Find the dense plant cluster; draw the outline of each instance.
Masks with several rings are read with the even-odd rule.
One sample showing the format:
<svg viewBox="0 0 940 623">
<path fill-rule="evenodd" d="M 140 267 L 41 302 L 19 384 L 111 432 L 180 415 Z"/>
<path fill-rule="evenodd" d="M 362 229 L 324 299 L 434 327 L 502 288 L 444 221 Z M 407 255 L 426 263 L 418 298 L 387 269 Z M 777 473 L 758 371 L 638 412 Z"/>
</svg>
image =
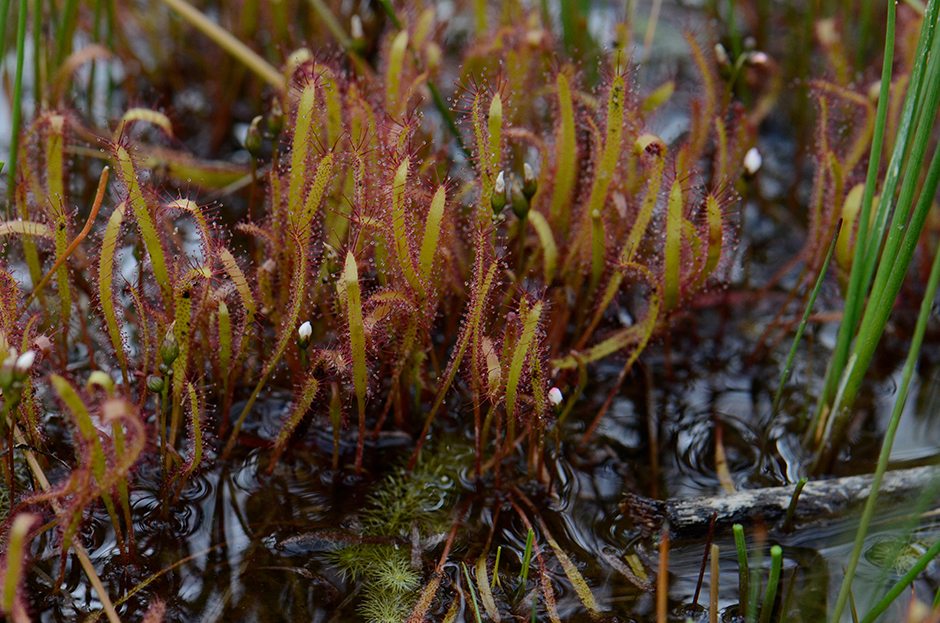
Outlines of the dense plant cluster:
<svg viewBox="0 0 940 623">
<path fill-rule="evenodd" d="M 0 269 L 0 331 L 4 502 L 3 611 L 16 621 L 26 620 L 28 597 L 21 588 L 29 540 L 42 539 L 45 556 L 58 556 L 54 588 L 79 564 L 113 622 L 117 615 L 83 546 L 83 528 L 95 509 L 104 506 L 124 565 L 136 564 L 134 492 L 141 477 L 159 481 L 161 516 L 167 518 L 201 469 L 245 452 L 242 433 L 267 392 L 289 390 L 293 400 L 261 457 L 268 475 L 311 426 L 332 436 L 331 470 L 358 478 L 383 470 L 369 455 L 370 441 L 393 429 L 412 439 L 407 467 L 372 494 L 361 531 L 372 540 L 334 547 L 325 557 L 348 577 L 366 582 L 362 613 L 371 620 L 422 619 L 436 594 L 462 513 L 471 512 L 447 491 L 432 516 L 418 509 L 444 473 L 426 457 L 447 420 L 472 431 L 472 477 L 507 495 L 512 512 L 546 540 L 588 611 L 598 612 L 589 588 L 520 487 L 548 483 L 558 427 L 584 392 L 592 365 L 609 359 L 621 366 L 618 387 L 651 341 L 668 332 L 700 294 L 724 280 L 738 231 L 736 197 L 758 126 L 781 89 L 778 75 L 764 92 L 747 81 L 749 70 L 775 72 L 766 54 L 741 49 L 730 63 L 724 48 L 698 35 L 687 35 L 697 94 L 671 81 L 642 90 L 625 45 L 603 54 L 598 69 L 578 66 L 564 52 L 576 28 L 558 40 L 540 13 L 513 2 L 497 20 L 478 8 L 474 43 L 453 52 L 434 8 L 396 13 L 385 2 L 385 20 L 353 18 L 349 36 L 320 2 L 314 4 L 343 53 L 297 46 L 278 70 L 181 0 L 166 1 L 244 63 L 224 67 L 239 85 L 251 69 L 267 86 L 253 88 L 240 163 L 208 161 L 179 145 L 174 114 L 130 103 L 105 132 L 68 95 L 73 73 L 109 51 L 98 45 L 67 55 L 63 50 L 75 17 L 63 16 L 59 44 L 41 52 L 52 79 L 38 95 L 36 112 L 14 142 Z M 875 128 L 873 103 L 845 86 L 817 82 L 819 168 L 814 181 L 803 262 L 818 273 L 840 217 L 846 220 L 836 257 L 848 275 L 864 185 L 859 177 Z M 483 551 L 475 570 L 484 609 L 523 611 L 518 593 L 486 589 L 490 551 Z M 832 108 L 866 123 L 842 140 L 830 140 Z M 419 545 L 423 536 L 451 531 L 436 569 L 421 568 L 421 556 L 445 539 Z M 683 115 L 688 129 L 676 138 L 656 135 L 661 111 Z M 528 544 L 540 567 L 544 608 L 559 621 L 539 545 Z M 145 30 L 157 23 L 132 6 L 120 14 Z M 437 90 L 446 76 L 458 85 L 451 105 Z M 271 7 L 271 30 L 288 29 L 285 17 Z M 158 620 L 166 606 L 155 597 L 148 615 Z M 603 408 L 583 434 L 586 442 L 604 414 Z"/>
</svg>

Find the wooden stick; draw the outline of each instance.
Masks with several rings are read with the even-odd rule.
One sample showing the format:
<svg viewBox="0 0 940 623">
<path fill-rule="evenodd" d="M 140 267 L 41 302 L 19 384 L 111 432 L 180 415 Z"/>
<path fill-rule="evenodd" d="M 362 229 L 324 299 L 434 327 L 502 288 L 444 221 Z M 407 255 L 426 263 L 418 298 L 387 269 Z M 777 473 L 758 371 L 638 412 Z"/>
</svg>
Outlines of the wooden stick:
<svg viewBox="0 0 940 623">
<path fill-rule="evenodd" d="M 772 530 L 778 530 L 785 519 L 793 493 L 793 485 L 738 491 L 734 494 L 662 501 L 628 493 L 620 506 L 621 511 L 641 527 L 647 535 L 656 534 L 667 520 L 673 538 L 699 538 L 707 535 L 713 514 L 717 513 L 716 528 L 718 532 L 729 530 L 734 523 L 749 525 L 760 519 Z M 847 514 L 867 499 L 873 480 L 871 474 L 820 481 L 810 481 L 804 487 L 793 515 L 794 526 L 831 521 Z M 918 499 L 933 481 L 940 477 L 940 471 L 935 465 L 888 472 L 885 476 L 879 491 L 879 502 L 883 508 L 905 509 L 905 503 Z"/>
</svg>

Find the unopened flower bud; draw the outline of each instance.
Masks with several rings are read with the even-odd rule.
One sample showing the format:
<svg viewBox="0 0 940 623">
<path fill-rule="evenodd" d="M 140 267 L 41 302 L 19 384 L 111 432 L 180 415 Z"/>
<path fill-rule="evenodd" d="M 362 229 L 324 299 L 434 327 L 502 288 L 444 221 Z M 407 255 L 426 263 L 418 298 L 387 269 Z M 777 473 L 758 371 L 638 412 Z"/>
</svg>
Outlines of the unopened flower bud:
<svg viewBox="0 0 940 623">
<path fill-rule="evenodd" d="M 164 380 L 161 376 L 151 374 L 147 376 L 146 385 L 148 390 L 154 393 L 161 393 L 163 390 L 165 385 Z"/>
<path fill-rule="evenodd" d="M 747 175 L 753 175 L 761 168 L 762 162 L 762 156 L 756 147 L 753 147 L 746 153 L 743 164 L 744 168 Z"/>
<path fill-rule="evenodd" d="M 500 172 L 496 179 L 493 191 L 490 198 L 491 207 L 494 213 L 498 215 L 505 206 L 507 202 L 506 195 L 506 185 L 504 176 L 504 172 Z"/>
<path fill-rule="evenodd" d="M 766 64 L 770 60 L 767 54 L 761 51 L 754 51 L 747 54 L 747 61 L 750 65 L 755 66 L 761 66 Z"/>
<path fill-rule="evenodd" d="M 351 19 L 350 24 L 350 41 L 349 43 L 350 51 L 360 55 L 366 52 L 368 47 L 366 41 L 362 21 L 358 14 L 354 14 Z"/>
<path fill-rule="evenodd" d="M 172 366 L 179 355 L 179 345 L 174 332 L 175 323 L 173 322 L 167 330 L 164 340 L 160 348 L 160 355 L 163 362 L 167 367 Z"/>
<path fill-rule="evenodd" d="M 275 97 L 272 103 L 267 125 L 273 137 L 277 138 L 280 134 L 285 124 L 285 117 L 280 99 Z"/>
<path fill-rule="evenodd" d="M 13 375 L 15 366 L 17 359 L 17 353 L 15 349 L 11 347 L 9 350 L 9 354 L 0 366 L 0 386 L 4 391 L 8 390 L 12 386 L 14 379 Z"/>
<path fill-rule="evenodd" d="M 312 328 L 309 321 L 305 321 L 297 330 L 297 344 L 302 349 L 306 349 L 310 344 L 312 333 Z"/>
<path fill-rule="evenodd" d="M 18 356 L 14 365 L 13 372 L 14 380 L 22 382 L 29 376 L 29 372 L 35 361 L 36 352 L 32 350 L 29 350 Z"/>
<path fill-rule="evenodd" d="M 728 66 L 730 63 L 730 59 L 728 54 L 725 48 L 721 43 L 717 43 L 714 48 L 714 50 L 717 62 L 720 66 Z"/>
<path fill-rule="evenodd" d="M 253 158 L 258 158 L 262 144 L 260 125 L 263 117 L 259 116 L 254 117 L 247 131 L 244 141 L 244 146 Z"/>
<path fill-rule="evenodd" d="M 563 397 L 562 393 L 560 389 L 556 387 L 552 387 L 548 393 L 548 397 L 553 406 L 557 406 L 563 401 Z"/>
<path fill-rule="evenodd" d="M 113 396 L 115 387 L 114 381 L 109 374 L 101 370 L 96 370 L 90 374 L 86 382 L 86 387 L 90 392 L 95 386 L 102 388 L 109 398 Z"/>
<path fill-rule="evenodd" d="M 530 205 L 529 200 L 525 194 L 523 184 L 514 175 L 510 188 L 510 194 L 511 206 L 514 213 L 519 219 L 523 219 L 527 217 Z"/>
<path fill-rule="evenodd" d="M 532 168 L 528 163 L 524 163 L 523 170 L 523 180 L 522 191 L 528 201 L 536 194 L 538 187 L 537 178 Z"/>
<path fill-rule="evenodd" d="M 364 39 L 364 32 L 362 20 L 359 14 L 353 14 L 350 20 L 350 34 L 353 39 Z"/>
</svg>

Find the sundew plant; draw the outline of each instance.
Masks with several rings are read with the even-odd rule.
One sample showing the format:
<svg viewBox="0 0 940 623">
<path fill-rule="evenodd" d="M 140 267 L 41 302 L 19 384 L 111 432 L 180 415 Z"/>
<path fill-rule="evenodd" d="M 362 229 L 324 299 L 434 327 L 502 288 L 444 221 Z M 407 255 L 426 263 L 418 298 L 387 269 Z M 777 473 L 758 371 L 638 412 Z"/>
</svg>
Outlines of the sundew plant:
<svg viewBox="0 0 940 623">
<path fill-rule="evenodd" d="M 12 117 L 0 261 L 1 519 L 0 610 L 11 620 L 199 620 L 198 606 L 180 602 L 173 571 L 200 555 L 224 568 L 214 551 L 227 546 L 226 520 L 260 536 L 240 514 L 221 521 L 199 555 L 165 559 L 158 543 L 191 513 L 211 474 L 248 470 L 262 488 L 300 470 L 313 442 L 317 476 L 363 505 L 340 529 L 263 533 L 279 552 L 299 548 L 315 562 L 264 567 L 306 579 L 326 606 L 369 621 L 600 618 L 609 607 L 556 536 L 563 529 L 546 512 L 566 447 L 586 448 L 652 344 L 665 344 L 723 292 L 733 268 L 741 269 L 742 201 L 760 164 L 757 132 L 782 93 L 786 68 L 742 38 L 735 8 L 715 10 L 717 32 L 693 28 L 681 39 L 687 66 L 651 83 L 635 42 L 655 38 L 655 14 L 639 29 L 636 9 L 627 10 L 605 46 L 584 25 L 595 16 L 575 2 L 544 3 L 240 2 L 0 2 L 0 45 L 16 49 L 7 59 Z M 919 169 L 931 139 L 940 75 L 932 32 L 937 2 L 922 11 L 889 9 L 888 39 L 922 33 L 922 51 L 903 50 L 877 96 L 852 83 L 853 58 L 817 25 L 826 79 L 807 80 L 814 167 L 804 248 L 791 265 L 804 267 L 804 284 L 826 275 L 833 247 L 847 301 L 864 301 L 873 278 L 881 323 L 847 303 L 844 347 L 863 351 L 832 362 L 816 414 L 803 419 L 808 472 L 823 473 L 849 435 L 849 407 L 885 322 L 914 255 L 937 246 L 922 230 L 933 209 L 937 173 Z M 883 245 L 907 258 L 892 277 L 873 276 L 881 243 L 868 230 L 893 232 L 873 210 L 895 194 L 890 177 L 905 162 L 900 205 L 920 199 L 909 236 Z M 668 569 L 636 555 L 607 562 L 636 586 L 666 603 Z M 872 13 L 845 11 L 824 24 L 836 29 Z M 258 436 L 259 417 L 277 398 L 283 407 Z M 899 143 L 890 165 L 878 164 L 883 140 Z M 602 406 L 584 414 L 587 390 L 604 392 Z M 467 524 L 486 526 L 480 539 L 464 539 Z M 616 370 L 601 387 L 593 380 L 602 366 Z M 220 611 L 239 611 L 227 593 Z M 677 117 L 683 130 L 665 132 Z"/>
</svg>

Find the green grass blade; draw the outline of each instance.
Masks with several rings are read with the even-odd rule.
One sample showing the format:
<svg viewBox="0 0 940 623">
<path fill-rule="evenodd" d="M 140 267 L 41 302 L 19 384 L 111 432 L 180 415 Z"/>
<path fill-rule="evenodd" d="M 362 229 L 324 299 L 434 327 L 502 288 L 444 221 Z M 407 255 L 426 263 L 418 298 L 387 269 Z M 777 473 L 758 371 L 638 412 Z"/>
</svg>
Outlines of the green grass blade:
<svg viewBox="0 0 940 623">
<path fill-rule="evenodd" d="M 839 417 L 853 401 L 885 327 L 911 261 L 919 237 L 933 204 L 933 199 L 940 184 L 940 146 L 935 151 L 925 180 L 921 188 L 919 166 L 913 166 L 907 171 L 883 253 L 884 261 L 880 264 L 868 305 L 864 314 L 853 354 L 858 356 L 858 364 L 853 371 L 846 371 L 848 377 L 842 413 L 834 413 Z M 930 65 L 928 88 L 923 111 L 911 153 L 911 163 L 922 163 L 940 102 L 940 37 L 935 37 Z M 920 197 L 915 206 L 909 222 L 910 206 L 914 204 L 914 195 L 920 188 Z M 890 203 L 885 195 L 884 204 Z"/>
<path fill-rule="evenodd" d="M 519 576 L 520 582 L 520 590 L 524 590 L 527 582 L 529 570 L 531 563 L 534 544 L 534 532 L 530 526 L 527 533 L 527 537 Z"/>
<path fill-rule="evenodd" d="M 465 563 L 461 563 L 467 583 L 468 589 L 471 596 L 471 601 L 476 622 L 478 623 L 482 623 L 482 620 L 475 590 L 466 565 Z"/>
<path fill-rule="evenodd" d="M 738 614 L 748 613 L 749 589 L 750 573 L 743 527 L 741 524 L 734 524 L 733 527 L 734 540 L 739 564 L 739 601 Z"/>
<path fill-rule="evenodd" d="M 786 383 L 789 377 L 799 344 L 808 322 L 817 297 L 820 291 L 838 240 L 843 222 L 840 218 L 826 257 L 818 275 L 817 279 L 791 346 L 783 373 L 775 395 L 771 412 L 772 417 L 777 413 Z"/>
<path fill-rule="evenodd" d="M 767 585 L 766 587 L 764 601 L 761 608 L 759 621 L 762 623 L 769 623 L 771 618 L 772 613 L 780 578 L 783 559 L 782 548 L 778 545 L 771 546 L 771 567 Z"/>
<path fill-rule="evenodd" d="M 940 540 L 921 556 L 915 564 L 897 583 L 873 608 L 861 621 L 861 623 L 873 623 L 901 594 L 905 592 L 908 588 L 918 577 L 930 563 L 940 552 Z"/>
<path fill-rule="evenodd" d="M 864 542 L 874 511 L 879 489 L 884 475 L 887 470 L 894 439 L 906 401 L 924 337 L 940 278 L 940 249 L 935 256 L 914 334 L 902 374 L 902 380 L 895 398 L 895 405 L 884 438 L 871 488 L 856 535 L 856 539 L 836 604 L 832 621 L 838 621 L 847 602 L 852 581 L 864 547 Z"/>
<path fill-rule="evenodd" d="M 10 164 L 8 178 L 8 194 L 9 200 L 8 205 L 12 205 L 16 187 L 16 178 L 18 171 L 19 137 L 22 115 L 22 93 L 23 69 L 25 58 L 25 41 L 27 14 L 27 0 L 20 0 L 17 27 L 16 50 L 16 65 L 13 92 L 11 118 Z M 4 11 L 4 26 L 6 19 L 6 11 Z M 27 218 L 26 215 L 21 214 L 21 218 Z"/>
<path fill-rule="evenodd" d="M 190 4 L 183 0 L 160 0 L 165 4 L 181 15 L 185 19 L 230 54 L 236 58 L 257 75 L 282 93 L 286 92 L 286 80 L 276 69 L 247 46 L 215 22 L 209 19 Z"/>
<path fill-rule="evenodd" d="M 889 102 L 895 39 L 896 4 L 890 1 L 887 5 L 885 49 L 875 127 L 859 223 L 856 245 L 845 306 L 834 352 L 827 371 L 826 384 L 817 407 L 817 419 L 827 403 L 834 395 L 848 358 L 874 270 L 874 263 L 881 246 L 884 228 L 879 226 L 869 233 L 870 214 L 876 189 Z M 916 100 L 913 88 L 909 88 L 897 134 L 895 145 L 881 192 L 883 200 L 878 212 L 883 213 L 894 194 L 907 139 L 913 119 L 913 113 Z M 922 29 L 911 77 L 915 81 L 921 76 L 926 63 L 924 59 L 930 34 L 928 29 Z M 937 2 L 932 2 L 924 24 L 930 24 L 932 18 L 936 16 Z"/>
</svg>

